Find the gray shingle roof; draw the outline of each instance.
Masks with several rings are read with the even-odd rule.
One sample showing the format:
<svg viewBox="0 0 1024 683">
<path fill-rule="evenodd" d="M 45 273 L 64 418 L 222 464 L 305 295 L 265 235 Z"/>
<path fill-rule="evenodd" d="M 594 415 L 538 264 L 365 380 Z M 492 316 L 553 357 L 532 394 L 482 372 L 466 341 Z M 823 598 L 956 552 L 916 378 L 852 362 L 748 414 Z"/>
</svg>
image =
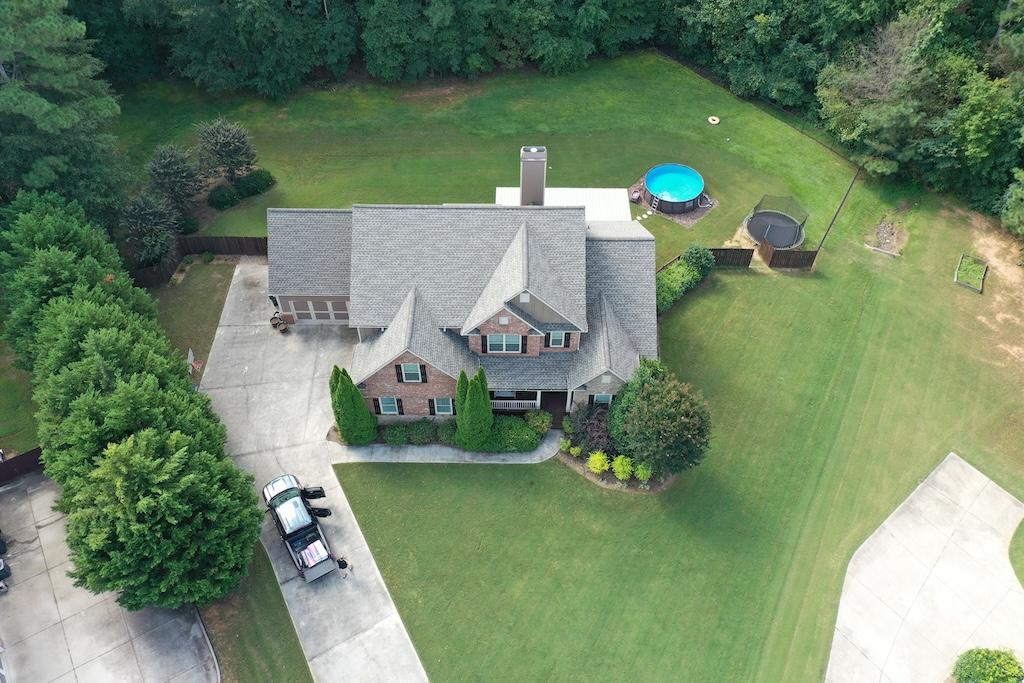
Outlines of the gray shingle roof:
<svg viewBox="0 0 1024 683">
<path fill-rule="evenodd" d="M 531 270 L 536 269 L 538 296 L 575 323 L 585 328 L 586 310 L 586 285 L 584 269 L 586 231 L 583 208 L 450 205 L 440 206 L 373 206 L 357 205 L 353 207 L 353 227 L 350 324 L 357 327 L 388 326 L 408 290 L 414 285 L 442 326 L 461 329 L 524 223 L 527 227 Z M 531 274 L 529 283 L 532 291 L 535 283 Z"/>
<path fill-rule="evenodd" d="M 348 210 L 318 209 L 284 209 L 272 208 L 267 210 L 268 255 L 269 271 L 268 293 L 272 295 L 346 295 L 350 293 L 350 271 L 352 243 L 352 212 Z"/>
<path fill-rule="evenodd" d="M 469 350 L 465 339 L 453 332 L 442 330 L 415 288 L 408 292 L 386 330 L 372 339 L 357 344 L 354 350 L 351 372 L 353 382 L 360 383 L 378 371 L 395 358 L 407 351 L 415 355 L 433 367 L 455 378 L 463 368 L 470 374 L 477 369 L 477 356 Z"/>
<path fill-rule="evenodd" d="M 526 289 L 528 264 L 527 249 L 528 242 L 526 225 L 524 223 L 510 243 L 479 297 L 463 323 L 461 333 L 468 334 L 499 311 L 508 301 Z"/>
</svg>

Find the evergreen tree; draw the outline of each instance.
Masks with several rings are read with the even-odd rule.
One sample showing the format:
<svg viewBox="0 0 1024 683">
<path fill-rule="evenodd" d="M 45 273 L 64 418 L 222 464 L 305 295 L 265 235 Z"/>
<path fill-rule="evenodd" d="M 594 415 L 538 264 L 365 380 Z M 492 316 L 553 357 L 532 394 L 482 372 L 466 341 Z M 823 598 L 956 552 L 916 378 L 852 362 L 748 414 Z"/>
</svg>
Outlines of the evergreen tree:
<svg viewBox="0 0 1024 683">
<path fill-rule="evenodd" d="M 151 189 L 164 197 L 179 214 L 183 216 L 192 208 L 196 195 L 203 189 L 204 183 L 197 168 L 186 150 L 172 144 L 157 147 L 147 165 L 150 180 L 149 184 Z"/>
<path fill-rule="evenodd" d="M 332 371 L 330 382 L 331 403 L 339 433 L 348 445 L 363 445 L 373 441 L 377 434 L 377 417 L 370 412 L 365 400 L 353 382 L 347 370 L 335 366 Z"/>
<path fill-rule="evenodd" d="M 210 121 L 201 123 L 197 126 L 198 144 L 197 149 L 201 166 L 206 173 L 223 172 L 229 180 L 234 180 L 239 171 L 253 164 L 257 158 L 249 133 L 245 128 L 222 117 Z"/>
<path fill-rule="evenodd" d="M 138 264 L 142 266 L 149 266 L 160 262 L 174 249 L 176 229 L 179 216 L 176 210 L 162 195 L 148 190 L 135 196 L 125 205 L 120 222 L 121 229 L 127 236 L 128 243 Z"/>
<path fill-rule="evenodd" d="M 228 458 L 192 449 L 188 439 L 181 434 L 147 429 L 107 448 L 96 469 L 85 480 L 71 502 L 67 525 L 67 541 L 75 568 L 71 574 L 77 584 L 93 592 L 116 591 L 120 605 L 132 610 L 150 606 L 176 608 L 190 604 L 202 606 L 234 589 L 247 570 L 262 518 L 252 487 L 252 477 L 239 471 Z"/>
<path fill-rule="evenodd" d="M 111 222 L 121 199 L 125 171 L 113 136 L 103 131 L 120 111 L 107 83 L 96 78 L 104 64 L 90 54 L 85 24 L 64 13 L 67 0 L 0 0 L 0 14 L 3 18 L 0 33 L 0 161 L 0 203 L 11 199 L 19 188 L 52 189 L 80 202 L 92 217 Z"/>
<path fill-rule="evenodd" d="M 465 370 L 461 370 L 456 385 L 455 400 L 455 406 L 456 418 L 463 411 L 467 393 L 469 381 L 467 376 Z"/>
<path fill-rule="evenodd" d="M 483 448 L 491 434 L 493 422 L 493 416 L 485 374 L 482 367 L 473 379 L 469 381 L 463 409 L 457 416 L 457 424 L 456 441 L 459 446 L 467 450 L 479 450 Z"/>
</svg>

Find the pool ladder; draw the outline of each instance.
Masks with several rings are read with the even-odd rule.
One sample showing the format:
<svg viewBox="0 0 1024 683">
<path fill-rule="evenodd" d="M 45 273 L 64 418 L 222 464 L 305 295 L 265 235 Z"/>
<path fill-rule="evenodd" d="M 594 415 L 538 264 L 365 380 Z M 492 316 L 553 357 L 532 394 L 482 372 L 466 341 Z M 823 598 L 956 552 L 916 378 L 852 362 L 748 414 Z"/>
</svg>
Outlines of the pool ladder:
<svg viewBox="0 0 1024 683">
<path fill-rule="evenodd" d="M 651 199 L 650 207 L 652 211 L 656 211 L 660 203 L 660 198 L 657 196 L 652 196 L 652 201 Z"/>
</svg>

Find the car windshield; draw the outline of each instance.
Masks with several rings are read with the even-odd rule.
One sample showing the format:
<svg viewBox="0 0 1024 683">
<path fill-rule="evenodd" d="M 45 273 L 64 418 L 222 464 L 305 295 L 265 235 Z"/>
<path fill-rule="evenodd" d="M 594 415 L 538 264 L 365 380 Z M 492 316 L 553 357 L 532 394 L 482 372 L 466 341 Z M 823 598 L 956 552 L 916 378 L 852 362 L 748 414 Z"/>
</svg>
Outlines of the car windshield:
<svg viewBox="0 0 1024 683">
<path fill-rule="evenodd" d="M 294 489 L 280 494 L 273 501 L 274 510 L 286 535 L 312 524 L 312 520 L 298 490 Z"/>
</svg>

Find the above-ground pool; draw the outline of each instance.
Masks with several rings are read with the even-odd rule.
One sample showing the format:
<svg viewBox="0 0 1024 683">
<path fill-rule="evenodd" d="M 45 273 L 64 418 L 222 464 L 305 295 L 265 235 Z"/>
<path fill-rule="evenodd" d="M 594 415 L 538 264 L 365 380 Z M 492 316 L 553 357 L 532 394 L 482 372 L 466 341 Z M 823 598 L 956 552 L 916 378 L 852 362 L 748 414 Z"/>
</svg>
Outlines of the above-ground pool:
<svg viewBox="0 0 1024 683">
<path fill-rule="evenodd" d="M 700 198 L 704 190 L 704 180 L 696 170 L 681 164 L 661 164 L 650 169 L 645 176 L 644 183 L 645 198 L 652 207 L 667 213 L 679 213 L 691 211 L 698 208 Z"/>
</svg>

